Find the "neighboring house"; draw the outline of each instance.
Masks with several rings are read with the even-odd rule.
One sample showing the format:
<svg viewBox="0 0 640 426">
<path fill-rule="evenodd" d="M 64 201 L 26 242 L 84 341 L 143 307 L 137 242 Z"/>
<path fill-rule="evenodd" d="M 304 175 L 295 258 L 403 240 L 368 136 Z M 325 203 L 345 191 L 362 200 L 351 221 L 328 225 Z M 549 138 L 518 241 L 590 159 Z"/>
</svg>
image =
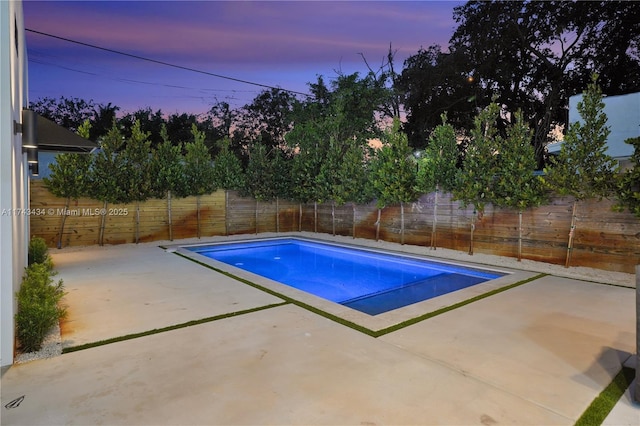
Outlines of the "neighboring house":
<svg viewBox="0 0 640 426">
<path fill-rule="evenodd" d="M 640 136 L 640 92 L 616 96 L 607 96 L 602 99 L 605 105 L 604 110 L 608 120 L 607 123 L 611 131 L 607 143 L 607 149 L 606 153 L 618 161 L 621 167 L 627 166 L 634 149 L 633 146 L 624 142 L 627 139 Z M 582 94 L 573 96 L 569 98 L 569 123 L 582 121 L 577 109 L 577 105 L 582 99 Z M 558 154 L 562 145 L 562 141 L 547 144 L 547 150 L 549 154 Z"/>
<path fill-rule="evenodd" d="M 15 348 L 15 321 L 16 305 L 15 294 L 19 289 L 27 262 L 29 235 L 29 173 L 38 174 L 38 153 L 46 151 L 53 152 L 87 152 L 97 147 L 95 143 L 86 140 L 27 109 L 28 103 L 28 75 L 22 2 L 0 0 L 0 366 L 4 367 L 13 364 Z"/>
</svg>

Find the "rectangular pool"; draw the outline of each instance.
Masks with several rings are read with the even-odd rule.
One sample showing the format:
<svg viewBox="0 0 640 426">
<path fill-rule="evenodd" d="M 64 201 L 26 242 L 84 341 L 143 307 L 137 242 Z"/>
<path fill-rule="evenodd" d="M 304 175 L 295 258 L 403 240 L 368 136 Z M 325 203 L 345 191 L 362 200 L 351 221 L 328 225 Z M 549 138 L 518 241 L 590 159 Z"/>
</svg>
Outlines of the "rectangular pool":
<svg viewBox="0 0 640 426">
<path fill-rule="evenodd" d="M 507 274 L 430 261 L 418 258 L 330 244 L 288 238 L 282 239 L 216 244 L 205 246 L 186 247 L 190 251 L 253 273 L 371 315 L 375 315 L 498 278 Z"/>
</svg>

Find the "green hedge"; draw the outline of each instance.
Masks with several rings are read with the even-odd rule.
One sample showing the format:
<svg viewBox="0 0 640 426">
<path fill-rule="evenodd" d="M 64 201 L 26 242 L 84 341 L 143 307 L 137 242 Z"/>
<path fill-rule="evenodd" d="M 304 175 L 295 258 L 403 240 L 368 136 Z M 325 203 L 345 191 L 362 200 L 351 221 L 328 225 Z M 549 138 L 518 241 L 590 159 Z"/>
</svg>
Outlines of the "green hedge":
<svg viewBox="0 0 640 426">
<path fill-rule="evenodd" d="M 20 349 L 24 352 L 30 352 L 39 350 L 47 333 L 56 323 L 66 315 L 66 309 L 58 305 L 64 294 L 63 287 L 63 281 L 54 282 L 53 276 L 57 273 L 53 270 L 53 263 L 44 242 L 41 238 L 33 238 L 29 245 L 29 265 L 26 269 L 20 289 L 16 294 L 18 307 L 18 311 L 15 317 L 16 321 L 16 332 L 20 345 Z"/>
</svg>

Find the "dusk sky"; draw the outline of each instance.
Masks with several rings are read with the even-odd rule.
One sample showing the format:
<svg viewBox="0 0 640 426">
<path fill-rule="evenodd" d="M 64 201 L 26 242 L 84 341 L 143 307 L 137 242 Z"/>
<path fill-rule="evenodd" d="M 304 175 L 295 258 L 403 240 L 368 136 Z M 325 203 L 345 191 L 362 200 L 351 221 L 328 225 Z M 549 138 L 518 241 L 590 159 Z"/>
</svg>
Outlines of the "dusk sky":
<svg viewBox="0 0 640 426">
<path fill-rule="evenodd" d="M 339 69 L 346 74 L 360 72 L 363 76 L 367 71 L 361 53 L 376 70 L 385 58 L 391 43 L 396 53 L 395 68 L 400 71 L 406 58 L 433 44 L 441 44 L 445 49 L 454 30 L 453 8 L 464 3 L 444 1 L 401 2 L 383 1 L 316 2 L 166 1 L 73 1 L 69 2 L 24 0 L 25 28 L 60 37 L 198 70 L 299 92 L 308 92 L 307 83 L 315 81 L 320 74 L 329 82 Z M 74 97 L 120 106 L 125 113 L 148 107 L 167 113 L 205 113 L 215 103 L 225 101 L 235 108 L 247 104 L 265 88 L 174 68 L 71 43 L 27 31 L 29 70 L 29 96 L 31 101 L 44 97 Z"/>
</svg>

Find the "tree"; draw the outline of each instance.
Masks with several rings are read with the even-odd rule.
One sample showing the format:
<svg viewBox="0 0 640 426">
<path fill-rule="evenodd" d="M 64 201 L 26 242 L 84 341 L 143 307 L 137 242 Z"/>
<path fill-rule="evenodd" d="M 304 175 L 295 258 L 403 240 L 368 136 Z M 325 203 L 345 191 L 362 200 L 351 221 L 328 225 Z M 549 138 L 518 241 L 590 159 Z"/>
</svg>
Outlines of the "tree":
<svg viewBox="0 0 640 426">
<path fill-rule="evenodd" d="M 299 230 L 302 231 L 302 203 L 314 202 L 314 228 L 317 232 L 317 211 L 316 211 L 318 196 L 317 182 L 316 178 L 320 172 L 326 150 L 324 137 L 323 139 L 321 127 L 316 121 L 308 121 L 296 125 L 292 131 L 287 135 L 287 142 L 291 150 L 296 153 L 293 158 L 291 167 L 292 193 L 292 198 L 299 202 Z"/>
<path fill-rule="evenodd" d="M 616 205 L 616 210 L 622 210 L 627 207 L 636 217 L 640 218 L 640 137 L 626 139 L 625 142 L 634 146 L 634 152 L 631 158 L 632 167 L 624 171 L 617 181 L 617 189 L 618 201 Z"/>
<path fill-rule="evenodd" d="M 68 98 L 63 96 L 58 99 L 48 97 L 42 98 L 30 103 L 30 109 L 42 116 L 72 131 L 77 132 L 84 122 L 93 118 L 93 112 L 94 104 L 92 100 L 87 101 L 79 98 Z"/>
<path fill-rule="evenodd" d="M 121 151 L 124 141 L 122 134 L 116 121 L 114 120 L 111 128 L 100 142 L 100 149 L 98 153 L 94 155 L 89 174 L 89 195 L 93 198 L 103 202 L 103 206 L 101 214 L 101 222 L 98 240 L 100 246 L 104 244 L 104 232 L 105 228 L 108 204 L 112 203 L 115 204 L 126 202 L 128 198 L 124 185 L 126 178 L 123 172 L 124 168 L 124 160 Z"/>
<path fill-rule="evenodd" d="M 335 172 L 335 179 L 331 191 L 331 198 L 334 204 L 342 205 L 348 202 L 352 203 L 353 218 L 352 223 L 352 237 L 355 238 L 356 220 L 356 204 L 368 202 L 374 198 L 372 186 L 369 179 L 369 166 L 366 160 L 369 153 L 364 147 L 352 144 L 347 146 L 346 151 L 342 153 Z M 332 218 L 334 216 L 333 205 L 332 207 Z M 335 233 L 335 225 L 332 233 Z"/>
<path fill-rule="evenodd" d="M 404 202 L 415 201 L 418 195 L 416 188 L 416 174 L 412 151 L 409 146 L 407 135 L 401 132 L 399 118 L 394 118 L 393 126 L 384 133 L 382 138 L 383 144 L 382 148 L 376 152 L 372 167 L 372 181 L 377 197 L 378 215 L 376 240 L 379 236 L 380 216 L 381 209 L 390 204 L 400 204 L 401 210 L 401 243 L 404 244 Z"/>
<path fill-rule="evenodd" d="M 600 73 L 604 92 L 611 95 L 640 91 L 640 12 L 633 2 L 601 1 L 594 2 L 538 1 L 511 2 L 493 1 L 470 1 L 454 9 L 454 18 L 459 25 L 451 39 L 449 49 L 453 56 L 460 58 L 458 63 L 467 68 L 458 70 L 472 75 L 478 87 L 498 93 L 497 102 L 512 114 L 519 109 L 533 130 L 533 144 L 538 162 L 541 167 L 545 145 L 549 140 L 550 129 L 557 124 L 565 124 L 567 99 L 586 85 L 592 72 Z M 481 107 L 488 103 L 487 93 L 478 92 Z"/>
<path fill-rule="evenodd" d="M 498 169 L 499 173 L 495 186 L 495 205 L 517 210 L 518 214 L 518 262 L 522 257 L 522 212 L 531 207 L 540 205 L 544 200 L 544 194 L 541 180 L 534 173 L 536 166 L 533 148 L 530 143 L 532 133 L 524 119 L 521 111 L 516 111 L 514 123 L 507 130 L 507 136 L 500 149 Z"/>
<path fill-rule="evenodd" d="M 186 195 L 186 191 L 185 174 L 183 161 L 182 148 L 180 144 L 173 144 L 166 131 L 166 126 L 162 125 L 161 134 L 162 141 L 153 152 L 151 162 L 152 196 L 159 198 L 167 197 L 167 212 L 169 228 L 169 239 L 173 241 L 172 214 L 171 203 L 173 194 L 179 197 Z"/>
<path fill-rule="evenodd" d="M 258 203 L 261 201 L 268 201 L 276 197 L 274 182 L 274 164 L 268 155 L 266 146 L 260 143 L 256 143 L 250 148 L 249 157 L 249 161 L 245 173 L 245 185 L 241 192 L 244 195 L 249 195 L 255 198 L 256 202 L 255 214 L 256 228 L 256 235 L 258 232 Z"/>
<path fill-rule="evenodd" d="M 317 195 L 317 201 L 324 202 L 331 200 L 332 234 L 335 235 L 335 206 L 337 202 L 343 205 L 342 196 L 342 192 L 343 188 L 340 181 L 339 171 L 343 162 L 342 144 L 332 139 L 329 142 L 329 148 L 325 158 L 321 165 L 319 173 L 316 177 L 316 185 L 318 190 Z"/>
<path fill-rule="evenodd" d="M 91 135 L 91 140 L 97 140 L 107 134 L 113 123 L 117 119 L 116 114 L 121 108 L 110 103 L 109 103 L 105 105 L 103 104 L 96 105 L 93 109 L 93 113 Z"/>
<path fill-rule="evenodd" d="M 184 172 L 186 188 L 185 196 L 193 195 L 197 197 L 197 235 L 199 239 L 201 235 L 200 226 L 200 196 L 211 193 L 216 190 L 214 172 L 211 157 L 208 149 L 204 142 L 205 135 L 197 129 L 196 125 L 192 124 L 192 140 L 185 145 L 186 154 L 184 160 Z"/>
<path fill-rule="evenodd" d="M 65 214 L 62 214 L 60 228 L 58 233 L 57 248 L 62 248 L 62 237 L 71 199 L 75 200 L 87 194 L 88 188 L 88 177 L 91 160 L 91 156 L 87 154 L 64 153 L 56 155 L 55 162 L 49 164 L 51 174 L 49 178 L 45 177 L 43 180 L 45 187 L 54 195 L 65 199 Z M 78 133 L 81 137 L 88 138 L 91 125 L 87 119 L 78 129 Z"/>
<path fill-rule="evenodd" d="M 469 255 L 473 255 L 473 239 L 475 227 L 476 216 L 482 217 L 486 203 L 492 202 L 495 198 L 495 178 L 499 172 L 497 158 L 502 139 L 498 134 L 496 125 L 500 112 L 498 104 L 492 102 L 489 106 L 479 113 L 474 120 L 474 127 L 471 132 L 471 140 L 464 157 L 462 169 L 458 172 L 457 185 L 453 192 L 454 199 L 460 200 L 464 206 L 473 205 L 474 209 L 471 226 Z"/>
<path fill-rule="evenodd" d="M 597 83 L 598 76 L 594 75 L 577 107 L 581 120 L 570 124 L 557 159 L 551 161 L 550 166 L 545 171 L 544 183 L 561 195 L 574 197 L 573 209 L 565 267 L 569 266 L 576 223 L 576 211 L 578 202 L 587 198 L 605 198 L 613 192 L 615 179 L 617 172 L 617 164 L 613 158 L 606 154 L 607 142 L 610 131 L 607 125 L 607 117 L 603 111 L 604 105 L 602 92 Z"/>
<path fill-rule="evenodd" d="M 122 153 L 123 161 L 123 168 L 122 172 L 125 180 L 122 182 L 126 196 L 128 202 L 134 201 L 136 204 L 136 221 L 135 239 L 136 245 L 139 241 L 140 213 L 140 202 L 144 201 L 150 197 L 152 192 L 152 183 L 150 153 L 151 147 L 151 143 L 148 139 L 149 133 L 141 131 L 141 122 L 137 120 L 133 124 L 130 137 L 127 141 L 126 146 Z"/>
<path fill-rule="evenodd" d="M 273 153 L 271 166 L 273 170 L 273 176 L 272 185 L 275 197 L 276 205 L 276 232 L 280 232 L 279 205 L 279 198 L 293 199 L 292 180 L 291 178 L 292 160 L 291 154 L 283 150 L 275 150 Z"/>
<path fill-rule="evenodd" d="M 218 143 L 219 149 L 219 153 L 215 158 L 213 170 L 214 181 L 217 188 L 228 190 L 241 190 L 244 186 L 244 175 L 240 161 L 230 149 L 230 138 L 225 138 Z"/>
<path fill-rule="evenodd" d="M 434 192 L 434 206 L 431 241 L 431 248 L 436 249 L 436 233 L 438 198 L 439 190 L 450 192 L 455 188 L 457 171 L 458 155 L 456 136 L 455 131 L 452 125 L 447 123 L 447 116 L 444 112 L 441 116 L 442 124 L 438 125 L 430 136 L 429 144 L 423 154 L 418 160 L 417 187 L 419 191 L 427 193 Z"/>
<path fill-rule="evenodd" d="M 220 139 L 224 137 L 232 137 L 232 127 L 236 122 L 238 114 L 238 111 L 231 109 L 229 103 L 225 102 L 218 102 L 213 105 L 206 115 L 206 120 L 210 121 L 213 128 L 217 130 L 219 137 L 216 139 Z"/>
<path fill-rule="evenodd" d="M 147 107 L 125 115 L 120 119 L 120 123 L 124 128 L 123 132 L 128 139 L 132 134 L 134 125 L 137 121 L 140 130 L 148 135 L 147 138 L 150 142 L 150 146 L 153 148 L 162 143 L 163 139 L 161 134 L 162 128 L 167 125 L 161 110 L 153 112 L 151 108 Z"/>
<path fill-rule="evenodd" d="M 294 96 L 288 92 L 273 87 L 272 89 L 263 91 L 249 104 L 244 106 L 240 115 L 238 124 L 239 130 L 242 134 L 243 141 L 248 144 L 259 143 L 263 144 L 267 147 L 267 151 L 276 148 L 281 148 L 284 144 L 284 135 L 292 129 L 293 125 L 293 115 L 294 106 L 297 102 Z"/>
<path fill-rule="evenodd" d="M 486 99 L 485 90 L 479 86 L 472 76 L 470 67 L 463 56 L 457 53 L 444 53 L 440 45 L 433 45 L 425 49 L 420 49 L 418 53 L 408 58 L 405 62 L 405 66 L 396 84 L 397 90 L 404 94 L 404 103 L 407 114 L 407 121 L 403 128 L 408 135 L 410 145 L 415 149 L 423 149 L 428 145 L 431 134 L 436 127 L 442 123 L 441 115 L 446 113 L 449 121 L 455 129 L 470 130 L 473 126 L 473 120 L 476 114 L 479 99 Z"/>
</svg>

